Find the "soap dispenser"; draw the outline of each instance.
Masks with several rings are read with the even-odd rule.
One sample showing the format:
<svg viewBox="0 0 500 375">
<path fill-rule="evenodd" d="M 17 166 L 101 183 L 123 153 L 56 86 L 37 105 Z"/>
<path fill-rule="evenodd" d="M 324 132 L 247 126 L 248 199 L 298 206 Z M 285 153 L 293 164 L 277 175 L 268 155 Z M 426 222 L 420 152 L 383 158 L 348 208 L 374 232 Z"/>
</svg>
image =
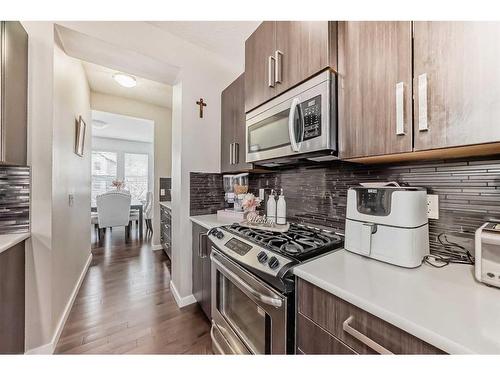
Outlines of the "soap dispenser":
<svg viewBox="0 0 500 375">
<path fill-rule="evenodd" d="M 268 198 L 266 209 L 266 213 L 268 222 L 276 223 L 276 203 L 274 190 L 271 190 L 271 193 Z"/>
<path fill-rule="evenodd" d="M 281 193 L 279 196 L 277 204 L 277 216 L 276 223 L 282 225 L 286 224 L 286 203 L 283 191 L 283 189 L 281 189 Z"/>
</svg>

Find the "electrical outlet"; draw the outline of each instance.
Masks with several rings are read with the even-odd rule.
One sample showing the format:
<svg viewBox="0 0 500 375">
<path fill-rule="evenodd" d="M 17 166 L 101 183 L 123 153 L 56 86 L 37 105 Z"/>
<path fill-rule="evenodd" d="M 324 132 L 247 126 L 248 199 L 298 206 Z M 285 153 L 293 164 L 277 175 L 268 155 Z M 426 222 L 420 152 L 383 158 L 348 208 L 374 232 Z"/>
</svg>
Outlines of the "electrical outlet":
<svg viewBox="0 0 500 375">
<path fill-rule="evenodd" d="M 165 195 L 165 189 L 160 189 L 160 195 L 163 196 Z"/>
<path fill-rule="evenodd" d="M 437 195 L 427 195 L 427 214 L 429 219 L 439 219 L 439 196 Z"/>
<path fill-rule="evenodd" d="M 265 189 L 261 188 L 259 190 L 259 198 L 262 202 L 264 200 L 265 196 Z"/>
</svg>

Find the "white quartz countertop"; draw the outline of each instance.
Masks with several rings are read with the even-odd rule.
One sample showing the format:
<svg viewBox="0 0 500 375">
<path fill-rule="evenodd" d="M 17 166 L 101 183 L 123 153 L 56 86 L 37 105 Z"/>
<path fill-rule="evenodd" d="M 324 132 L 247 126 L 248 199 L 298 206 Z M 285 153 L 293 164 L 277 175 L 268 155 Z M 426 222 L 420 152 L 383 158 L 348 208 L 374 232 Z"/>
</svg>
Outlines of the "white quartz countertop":
<svg viewBox="0 0 500 375">
<path fill-rule="evenodd" d="M 15 234 L 6 234 L 0 235 L 0 253 L 1 253 L 15 245 L 25 240 L 30 237 L 30 233 L 17 233 Z"/>
<path fill-rule="evenodd" d="M 165 207 L 170 210 L 171 210 L 171 201 L 161 201 L 160 204 L 161 205 Z"/>
<path fill-rule="evenodd" d="M 208 215 L 190 216 L 190 220 L 193 222 L 198 224 L 208 229 L 209 230 L 215 227 L 217 227 L 234 223 L 236 221 L 233 219 L 226 219 L 226 220 L 218 218 L 216 214 L 210 214 Z"/>
<path fill-rule="evenodd" d="M 295 268 L 294 273 L 301 278 L 349 302 L 431 344 L 449 353 L 500 354 L 500 290 L 474 281 L 473 266 L 463 265 L 451 265 L 438 269 L 425 264 L 415 269 L 407 269 L 383 263 L 341 250 Z"/>
</svg>

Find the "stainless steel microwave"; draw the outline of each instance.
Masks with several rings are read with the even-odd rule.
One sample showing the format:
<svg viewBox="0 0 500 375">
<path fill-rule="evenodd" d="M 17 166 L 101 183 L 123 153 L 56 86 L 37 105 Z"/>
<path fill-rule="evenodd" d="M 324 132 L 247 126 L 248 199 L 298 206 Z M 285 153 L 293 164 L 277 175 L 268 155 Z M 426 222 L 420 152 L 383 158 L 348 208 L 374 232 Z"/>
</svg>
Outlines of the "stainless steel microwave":
<svg viewBox="0 0 500 375">
<path fill-rule="evenodd" d="M 336 77 L 334 73 L 328 70 L 321 73 L 263 105 L 247 113 L 246 118 L 246 161 L 265 166 L 272 166 L 286 163 L 294 159 L 304 158 L 318 161 L 335 159 L 337 155 L 337 120 Z"/>
</svg>

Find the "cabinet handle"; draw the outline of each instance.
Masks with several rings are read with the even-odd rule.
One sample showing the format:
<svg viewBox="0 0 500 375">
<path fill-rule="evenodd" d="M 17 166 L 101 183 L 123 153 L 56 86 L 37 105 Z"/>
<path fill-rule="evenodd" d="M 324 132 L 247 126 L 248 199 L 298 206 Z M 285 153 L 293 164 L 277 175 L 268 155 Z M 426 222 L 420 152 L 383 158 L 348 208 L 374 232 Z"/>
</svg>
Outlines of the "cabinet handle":
<svg viewBox="0 0 500 375">
<path fill-rule="evenodd" d="M 207 237 L 207 234 L 203 233 L 200 233 L 199 236 L 199 243 L 198 254 L 199 258 L 206 258 L 207 254 L 203 251 L 203 245 L 204 237 Z"/>
<path fill-rule="evenodd" d="M 400 82 L 396 84 L 396 135 L 405 135 L 404 112 L 404 82 Z"/>
<path fill-rule="evenodd" d="M 238 164 L 239 162 L 239 143 L 234 143 L 234 164 Z"/>
<path fill-rule="evenodd" d="M 418 76 L 418 127 L 419 131 L 426 131 L 429 129 L 428 124 L 427 101 L 427 90 L 428 92 L 427 84 L 427 74 L 425 73 Z"/>
<path fill-rule="evenodd" d="M 366 345 L 375 351 L 380 354 L 393 354 L 393 353 L 379 344 L 357 330 L 350 326 L 350 323 L 354 320 L 354 316 L 349 316 L 343 323 L 343 330 L 347 333 Z"/>
<path fill-rule="evenodd" d="M 233 165 L 233 144 L 232 142 L 229 146 L 229 160 L 230 158 L 229 163 L 231 165 Z"/>
<path fill-rule="evenodd" d="M 283 54 L 280 50 L 276 50 L 275 53 L 275 73 L 276 77 L 275 82 L 278 83 L 282 83 L 282 58 Z"/>
<path fill-rule="evenodd" d="M 274 87 L 276 82 L 275 77 L 275 59 L 273 56 L 269 56 L 268 61 L 268 86 L 270 87 Z"/>
</svg>

